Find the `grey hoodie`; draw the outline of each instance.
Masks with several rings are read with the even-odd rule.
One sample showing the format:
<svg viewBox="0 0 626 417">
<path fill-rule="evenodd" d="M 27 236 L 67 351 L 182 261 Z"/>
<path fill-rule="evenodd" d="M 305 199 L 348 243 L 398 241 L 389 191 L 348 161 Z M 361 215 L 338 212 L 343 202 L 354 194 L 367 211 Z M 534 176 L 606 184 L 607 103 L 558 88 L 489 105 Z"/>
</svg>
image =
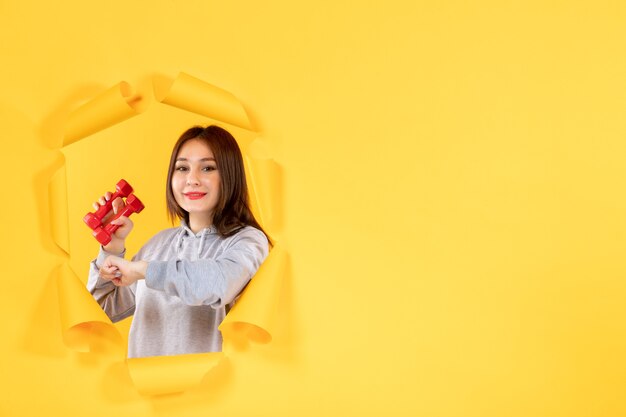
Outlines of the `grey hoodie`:
<svg viewBox="0 0 626 417">
<path fill-rule="evenodd" d="M 248 283 L 268 254 L 268 241 L 262 232 L 250 226 L 241 229 L 235 235 L 225 238 L 220 236 L 214 227 L 207 228 L 196 234 L 182 221 L 181 226 L 162 231 L 149 240 L 132 259 L 147 261 L 148 266 L 145 278 L 128 287 L 118 287 L 99 278 L 98 268 L 110 254 L 101 247 L 97 259 L 91 262 L 87 288 L 114 323 L 134 314 L 130 330 L 128 357 L 139 357 L 221 351 L 222 339 L 218 327 L 242 290 Z"/>
</svg>

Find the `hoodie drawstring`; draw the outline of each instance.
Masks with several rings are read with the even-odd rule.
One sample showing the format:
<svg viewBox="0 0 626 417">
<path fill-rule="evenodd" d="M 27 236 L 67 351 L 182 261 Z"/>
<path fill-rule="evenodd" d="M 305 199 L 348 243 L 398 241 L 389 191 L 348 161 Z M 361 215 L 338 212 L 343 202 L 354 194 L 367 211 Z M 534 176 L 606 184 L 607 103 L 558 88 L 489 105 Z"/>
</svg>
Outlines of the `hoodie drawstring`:
<svg viewBox="0 0 626 417">
<path fill-rule="evenodd" d="M 204 228 L 201 234 L 200 241 L 200 242 L 198 246 L 198 257 L 200 257 L 203 247 L 204 243 L 206 239 L 207 232 L 209 231 L 209 228 Z"/>
</svg>

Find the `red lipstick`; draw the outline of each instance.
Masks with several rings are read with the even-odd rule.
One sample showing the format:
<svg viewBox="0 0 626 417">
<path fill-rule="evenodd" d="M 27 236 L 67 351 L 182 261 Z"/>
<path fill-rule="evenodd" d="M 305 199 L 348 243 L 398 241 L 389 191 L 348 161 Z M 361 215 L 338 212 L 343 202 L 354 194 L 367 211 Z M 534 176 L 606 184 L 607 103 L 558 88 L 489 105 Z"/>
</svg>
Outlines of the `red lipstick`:
<svg viewBox="0 0 626 417">
<path fill-rule="evenodd" d="M 188 198 L 192 200 L 195 200 L 203 198 L 206 194 L 206 193 L 195 192 L 192 192 L 188 193 L 184 193 L 184 195 Z"/>
</svg>

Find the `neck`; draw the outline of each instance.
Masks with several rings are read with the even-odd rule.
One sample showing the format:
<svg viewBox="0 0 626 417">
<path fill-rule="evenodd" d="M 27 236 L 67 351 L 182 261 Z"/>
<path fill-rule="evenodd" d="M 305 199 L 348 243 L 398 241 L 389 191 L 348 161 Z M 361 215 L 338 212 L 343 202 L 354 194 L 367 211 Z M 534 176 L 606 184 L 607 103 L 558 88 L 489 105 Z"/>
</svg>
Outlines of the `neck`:
<svg viewBox="0 0 626 417">
<path fill-rule="evenodd" d="M 197 233 L 206 228 L 210 227 L 212 224 L 212 216 L 208 217 L 204 216 L 193 216 L 191 213 L 189 216 L 189 228 L 194 232 L 192 233 Z"/>
</svg>

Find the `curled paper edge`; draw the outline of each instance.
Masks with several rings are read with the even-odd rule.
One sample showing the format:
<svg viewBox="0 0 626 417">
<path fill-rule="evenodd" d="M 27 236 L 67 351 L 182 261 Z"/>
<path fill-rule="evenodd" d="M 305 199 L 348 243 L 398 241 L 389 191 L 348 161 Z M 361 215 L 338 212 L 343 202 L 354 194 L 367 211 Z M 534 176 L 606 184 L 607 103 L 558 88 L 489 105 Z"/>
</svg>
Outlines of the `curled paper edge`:
<svg viewBox="0 0 626 417">
<path fill-rule="evenodd" d="M 219 329 L 223 332 L 224 338 L 245 336 L 250 341 L 263 344 L 271 342 L 276 319 L 279 300 L 284 279 L 286 260 L 286 252 L 279 244 L 275 244 L 270 253 L 244 291 L 239 300 L 221 323 Z"/>
<path fill-rule="evenodd" d="M 206 353 L 190 354 L 172 356 L 159 356 L 139 358 L 131 358 L 126 361 L 131 378 L 139 393 L 143 395 L 158 395 L 183 392 L 199 384 L 207 373 L 217 365 L 224 356 L 222 352 L 210 352 Z"/>
<path fill-rule="evenodd" d="M 97 340 L 99 336 L 108 339 L 108 346 L 117 346 L 116 351 L 121 347 L 122 337 L 104 312 L 89 293 L 84 285 L 72 270 L 66 261 L 58 269 L 57 281 L 62 334 L 64 342 L 69 348 L 79 352 L 91 352 L 96 344 L 104 345 Z"/>
<path fill-rule="evenodd" d="M 121 122 L 135 115 L 139 114 L 138 103 L 142 98 L 138 96 L 134 96 L 130 85 L 126 82 L 122 81 L 79 107 L 70 114 L 66 125 L 63 146 L 68 145 L 104 129 Z"/>
<path fill-rule="evenodd" d="M 279 164 L 273 159 L 268 157 L 259 158 L 246 153 L 246 160 L 250 167 L 250 182 L 254 190 L 254 195 L 261 219 L 261 223 L 272 235 L 280 229 L 280 197 L 281 176 Z"/>
<path fill-rule="evenodd" d="M 204 116 L 246 129 L 251 130 L 249 118 L 242 104 L 232 93 L 184 73 L 180 72 L 177 77 L 173 80 L 160 76 L 153 77 L 154 94 L 157 101 Z"/>
<path fill-rule="evenodd" d="M 64 251 L 69 254 L 69 222 L 68 207 L 67 188 L 66 169 L 64 163 L 53 175 L 48 185 L 49 199 L 50 228 L 53 241 Z"/>
</svg>

